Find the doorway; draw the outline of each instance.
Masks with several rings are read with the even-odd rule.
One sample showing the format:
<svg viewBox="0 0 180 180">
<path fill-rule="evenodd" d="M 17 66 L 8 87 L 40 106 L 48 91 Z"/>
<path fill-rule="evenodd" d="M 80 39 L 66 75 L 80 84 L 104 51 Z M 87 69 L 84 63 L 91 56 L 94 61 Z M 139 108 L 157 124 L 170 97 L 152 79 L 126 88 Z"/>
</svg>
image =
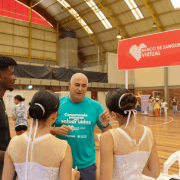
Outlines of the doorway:
<svg viewBox="0 0 180 180">
<path fill-rule="evenodd" d="M 96 91 L 91 91 L 91 99 L 96 100 L 98 99 L 98 92 Z"/>
</svg>

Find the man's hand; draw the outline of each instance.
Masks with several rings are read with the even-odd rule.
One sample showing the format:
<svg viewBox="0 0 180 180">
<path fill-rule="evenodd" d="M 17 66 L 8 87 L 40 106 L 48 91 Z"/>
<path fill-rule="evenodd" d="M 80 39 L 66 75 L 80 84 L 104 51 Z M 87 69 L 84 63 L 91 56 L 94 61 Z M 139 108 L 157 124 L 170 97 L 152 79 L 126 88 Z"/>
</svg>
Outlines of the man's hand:
<svg viewBox="0 0 180 180">
<path fill-rule="evenodd" d="M 57 135 L 66 136 L 69 131 L 73 132 L 72 128 L 69 127 L 65 125 L 60 126 L 62 127 L 56 127 L 57 129 L 57 134 L 56 132 Z"/>
<path fill-rule="evenodd" d="M 102 126 L 105 127 L 107 126 L 110 121 L 111 118 L 108 111 L 107 110 L 105 111 L 99 116 L 99 120 L 100 120 Z"/>
<path fill-rule="evenodd" d="M 72 172 L 72 180 L 79 180 L 81 176 L 80 177 L 80 173 L 77 169 L 77 166 Z"/>
</svg>

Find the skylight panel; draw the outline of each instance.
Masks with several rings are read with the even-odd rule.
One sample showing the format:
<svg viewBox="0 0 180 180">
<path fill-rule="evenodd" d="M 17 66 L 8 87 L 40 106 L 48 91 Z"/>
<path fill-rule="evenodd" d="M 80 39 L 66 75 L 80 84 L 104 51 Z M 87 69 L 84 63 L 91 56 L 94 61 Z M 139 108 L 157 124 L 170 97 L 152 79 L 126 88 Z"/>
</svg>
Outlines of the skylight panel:
<svg viewBox="0 0 180 180">
<path fill-rule="evenodd" d="M 89 1 L 86 0 L 86 2 L 88 5 L 94 12 L 101 21 L 105 27 L 107 29 L 112 28 L 112 26 L 105 16 L 102 12 L 96 5 L 93 0 L 87 0 Z"/>
<path fill-rule="evenodd" d="M 172 4 L 173 5 L 175 9 L 180 8 L 180 0 L 171 0 Z"/>
<path fill-rule="evenodd" d="M 79 15 L 76 11 L 77 10 L 75 10 L 72 8 L 71 7 L 65 0 L 56 0 L 62 5 L 73 15 L 71 16 L 75 16 L 74 17 L 81 25 L 86 31 L 88 34 L 93 34 L 92 30 L 88 27 L 86 23 Z"/>
<path fill-rule="evenodd" d="M 133 14 L 137 20 L 144 18 L 144 17 L 141 12 L 139 8 L 138 9 L 137 5 L 134 0 L 125 0 L 125 1 Z"/>
<path fill-rule="evenodd" d="M 84 28 L 89 34 L 93 34 L 93 33 L 89 27 L 87 26 L 84 27 Z"/>
</svg>

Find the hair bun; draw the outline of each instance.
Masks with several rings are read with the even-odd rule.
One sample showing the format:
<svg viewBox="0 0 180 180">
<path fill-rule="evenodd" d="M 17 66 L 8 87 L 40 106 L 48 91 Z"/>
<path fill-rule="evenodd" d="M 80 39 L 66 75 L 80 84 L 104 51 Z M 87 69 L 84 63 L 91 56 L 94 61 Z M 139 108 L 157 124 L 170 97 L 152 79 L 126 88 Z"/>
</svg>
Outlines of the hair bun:
<svg viewBox="0 0 180 180">
<path fill-rule="evenodd" d="M 43 119 L 43 112 L 41 108 L 37 105 L 30 105 L 29 112 L 30 117 L 34 119 Z"/>
<path fill-rule="evenodd" d="M 122 105 L 121 104 L 121 109 L 126 110 L 134 109 L 137 102 L 137 101 L 136 97 L 132 94 L 130 93 L 126 93 L 122 99 L 121 103 Z"/>
<path fill-rule="evenodd" d="M 25 98 L 22 98 L 22 101 L 25 101 Z"/>
</svg>

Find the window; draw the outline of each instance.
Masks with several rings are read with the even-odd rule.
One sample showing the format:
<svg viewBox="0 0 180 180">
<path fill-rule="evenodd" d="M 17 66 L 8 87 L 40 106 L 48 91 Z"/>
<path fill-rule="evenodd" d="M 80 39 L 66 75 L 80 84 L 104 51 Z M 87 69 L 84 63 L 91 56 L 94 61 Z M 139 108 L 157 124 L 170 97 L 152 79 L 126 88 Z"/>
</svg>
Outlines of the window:
<svg viewBox="0 0 180 180">
<path fill-rule="evenodd" d="M 0 0 L 0 16 L 5 16 L 11 18 L 20 20 L 29 22 L 30 11 L 28 6 L 25 5 L 19 1 L 15 0 Z M 32 13 L 32 23 L 41 24 L 41 25 L 50 26 L 50 22 L 49 24 L 41 15 L 34 11 Z"/>
<path fill-rule="evenodd" d="M 86 31 L 88 34 L 93 34 L 92 30 L 88 27 L 86 23 L 79 15 L 76 11 L 77 10 L 75 10 L 72 8 L 71 7 L 65 0 L 58 0 L 58 2 L 66 8 L 68 9 L 68 10 L 72 15 L 81 25 Z"/>
<path fill-rule="evenodd" d="M 45 86 L 36 86 L 36 89 L 39 90 L 45 90 Z"/>
<path fill-rule="evenodd" d="M 180 0 L 171 0 L 172 4 L 174 8 L 175 9 L 176 9 L 180 8 Z"/>
<path fill-rule="evenodd" d="M 67 91 L 68 89 L 68 87 L 61 86 L 61 90 L 63 91 Z"/>
<path fill-rule="evenodd" d="M 139 8 L 137 6 L 134 0 L 125 0 L 126 4 L 128 5 L 131 10 L 131 11 L 137 20 L 144 18 L 144 17 L 141 12 Z"/>
<path fill-rule="evenodd" d="M 33 88 L 33 86 L 31 85 L 25 85 L 25 87 L 24 85 L 25 89 L 32 90 Z"/>
<path fill-rule="evenodd" d="M 51 90 L 51 87 L 50 86 L 46 86 L 45 89 L 47 90 Z"/>
<path fill-rule="evenodd" d="M 23 85 L 16 85 L 15 84 L 14 89 L 23 89 Z"/>
<path fill-rule="evenodd" d="M 106 29 L 112 28 L 112 26 L 105 16 L 102 12 L 96 5 L 93 0 L 86 0 L 86 2 L 88 5 L 94 12 L 103 24 L 104 25 Z"/>
<path fill-rule="evenodd" d="M 53 90 L 58 91 L 60 91 L 60 87 L 59 86 L 55 86 L 54 85 Z"/>
</svg>

